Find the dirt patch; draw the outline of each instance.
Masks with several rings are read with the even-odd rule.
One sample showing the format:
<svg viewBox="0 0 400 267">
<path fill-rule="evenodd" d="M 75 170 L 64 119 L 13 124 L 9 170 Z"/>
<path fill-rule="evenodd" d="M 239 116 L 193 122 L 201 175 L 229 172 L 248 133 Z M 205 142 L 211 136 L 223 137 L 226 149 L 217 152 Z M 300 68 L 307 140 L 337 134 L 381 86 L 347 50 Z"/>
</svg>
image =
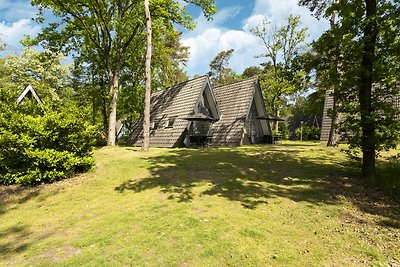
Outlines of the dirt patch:
<svg viewBox="0 0 400 267">
<path fill-rule="evenodd" d="M 43 253 L 41 257 L 50 260 L 55 263 L 58 263 L 68 258 L 78 255 L 82 253 L 82 250 L 78 248 L 75 248 L 71 246 L 63 246 L 59 248 L 58 248 L 55 250 L 50 250 Z"/>
</svg>

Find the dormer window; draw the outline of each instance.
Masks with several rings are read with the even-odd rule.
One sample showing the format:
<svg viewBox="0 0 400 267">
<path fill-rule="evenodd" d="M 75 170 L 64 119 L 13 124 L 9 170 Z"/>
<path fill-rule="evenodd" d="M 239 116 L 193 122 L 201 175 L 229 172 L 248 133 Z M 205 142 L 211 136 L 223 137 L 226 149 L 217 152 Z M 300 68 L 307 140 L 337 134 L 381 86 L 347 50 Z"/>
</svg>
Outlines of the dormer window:
<svg viewBox="0 0 400 267">
<path fill-rule="evenodd" d="M 154 120 L 154 121 L 150 123 L 150 130 L 158 130 L 156 129 L 160 128 L 161 119 L 159 118 L 155 119 Z"/>
<path fill-rule="evenodd" d="M 169 117 L 166 125 L 166 128 L 173 128 L 173 126 L 177 117 L 178 116 L 171 116 L 173 117 Z"/>
</svg>

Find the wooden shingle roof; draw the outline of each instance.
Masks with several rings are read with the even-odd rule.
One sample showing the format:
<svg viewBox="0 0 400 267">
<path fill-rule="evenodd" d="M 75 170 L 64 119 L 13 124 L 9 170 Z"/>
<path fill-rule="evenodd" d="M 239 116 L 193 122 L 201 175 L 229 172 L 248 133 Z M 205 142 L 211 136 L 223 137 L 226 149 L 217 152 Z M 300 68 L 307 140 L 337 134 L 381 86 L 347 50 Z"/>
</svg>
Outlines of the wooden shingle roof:
<svg viewBox="0 0 400 267">
<path fill-rule="evenodd" d="M 219 121 L 213 125 L 213 134 L 212 145 L 219 146 L 237 146 L 241 144 L 243 134 L 244 124 L 252 101 L 255 88 L 258 78 L 254 77 L 239 82 L 214 88 L 214 92 L 222 115 Z"/>
<path fill-rule="evenodd" d="M 208 81 L 208 76 L 202 76 L 197 78 L 181 83 L 157 92 L 152 93 L 151 100 L 151 116 L 150 120 L 154 127 L 150 128 L 150 146 L 157 147 L 174 147 L 178 146 L 182 143 L 184 136 L 184 132 L 189 122 L 183 119 L 192 113 L 194 109 L 200 94 Z M 130 139 L 127 145 L 141 146 L 143 138 L 143 130 L 142 125 L 143 117 L 138 122 Z M 173 127 L 168 127 L 168 122 L 173 122 Z"/>
</svg>

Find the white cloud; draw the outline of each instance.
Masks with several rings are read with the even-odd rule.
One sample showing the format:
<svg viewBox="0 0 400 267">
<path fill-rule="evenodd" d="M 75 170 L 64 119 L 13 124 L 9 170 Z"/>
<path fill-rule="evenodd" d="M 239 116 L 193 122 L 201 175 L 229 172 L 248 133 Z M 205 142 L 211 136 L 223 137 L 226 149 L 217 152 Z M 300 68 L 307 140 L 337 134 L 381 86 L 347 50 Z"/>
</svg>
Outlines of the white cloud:
<svg viewBox="0 0 400 267">
<path fill-rule="evenodd" d="M 204 32 L 196 36 L 188 38 L 183 40 L 183 44 L 190 47 L 190 53 L 191 51 L 190 59 L 187 66 L 188 68 L 189 75 L 199 74 L 203 74 L 209 71 L 209 64 L 212 60 L 219 52 L 233 48 L 235 50 L 229 62 L 229 66 L 238 73 L 240 73 L 247 67 L 260 64 L 260 60 L 254 58 L 254 55 L 260 53 L 260 47 L 258 44 L 258 40 L 251 34 L 247 32 L 235 30 L 224 30 L 216 28 L 205 29 Z"/>
<path fill-rule="evenodd" d="M 267 19 L 266 18 L 264 15 L 260 14 L 256 14 L 248 18 L 244 21 L 244 25 L 243 28 L 245 31 L 249 31 L 259 25 L 262 24 L 263 21 Z"/>
<path fill-rule="evenodd" d="M 230 67 L 239 74 L 248 66 L 256 66 L 262 61 L 253 57 L 262 53 L 262 49 L 257 38 L 250 34 L 249 30 L 260 24 L 265 18 L 278 27 L 285 24 L 290 14 L 301 16 L 302 26 L 308 27 L 310 36 L 308 39 L 309 42 L 319 37 L 324 30 L 329 26 L 326 20 L 319 21 L 313 17 L 307 8 L 297 6 L 297 0 L 258 0 L 254 0 L 255 2 L 251 16 L 242 21 L 242 30 L 230 30 L 224 23 L 229 19 L 233 18 L 240 12 L 241 8 L 237 6 L 225 8 L 219 11 L 214 17 L 214 21 L 208 21 L 202 16 L 196 19 L 198 27 L 193 32 L 185 32 L 183 35 L 183 44 L 190 47 L 190 56 L 187 68 L 188 74 L 191 76 L 195 74 L 203 74 L 209 71 L 209 64 L 214 57 L 221 51 L 233 48 L 235 50 L 229 63 Z"/>
<path fill-rule="evenodd" d="M 307 27 L 309 31 L 310 36 L 308 40 L 310 41 L 315 39 L 319 37 L 323 31 L 327 29 L 329 25 L 327 21 L 323 19 L 319 21 L 311 15 L 310 11 L 306 8 L 297 5 L 298 0 L 279 0 L 278 5 L 276 0 L 255 0 L 255 4 L 252 15 L 249 19 L 262 16 L 271 21 L 274 25 L 279 26 L 286 24 L 287 19 L 290 14 L 296 15 L 300 15 L 303 26 Z"/>
<path fill-rule="evenodd" d="M 0 29 L 1 37 L 5 42 L 8 46 L 7 50 L 11 51 L 15 51 L 21 49 L 22 45 L 20 44 L 20 40 L 24 39 L 26 35 L 35 36 L 41 29 L 41 27 L 37 25 L 33 25 L 32 21 L 28 19 L 21 19 L 11 24 L 7 24 L 5 21 L 0 22 Z"/>
</svg>

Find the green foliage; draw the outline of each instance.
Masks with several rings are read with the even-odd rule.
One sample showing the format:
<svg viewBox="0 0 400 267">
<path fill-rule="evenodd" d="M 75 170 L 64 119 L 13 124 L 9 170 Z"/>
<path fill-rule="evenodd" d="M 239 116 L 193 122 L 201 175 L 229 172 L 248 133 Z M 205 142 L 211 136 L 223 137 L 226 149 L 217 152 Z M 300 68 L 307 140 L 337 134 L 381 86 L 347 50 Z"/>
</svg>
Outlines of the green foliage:
<svg viewBox="0 0 400 267">
<path fill-rule="evenodd" d="M 257 66 L 251 66 L 244 69 L 244 70 L 242 74 L 241 73 L 241 78 L 246 79 L 246 78 L 250 78 L 256 76 L 260 76 L 264 73 L 263 72 L 262 68 L 261 68 Z"/>
<path fill-rule="evenodd" d="M 377 177 L 373 177 L 373 179 L 369 182 L 375 187 L 377 187 L 383 190 L 392 197 L 399 201 L 400 201 L 400 177 L 399 173 L 400 167 L 400 153 L 391 157 L 386 161 L 378 162 L 377 169 Z"/>
<path fill-rule="evenodd" d="M 295 97 L 295 101 L 294 105 L 290 106 L 290 108 L 291 114 L 296 115 L 317 115 L 322 116 L 323 114 L 325 95 L 323 91 L 314 91 L 316 92 L 312 93 L 306 97 L 300 95 Z"/>
<path fill-rule="evenodd" d="M 70 177 L 75 174 L 89 170 L 93 164 L 91 153 L 92 146 L 94 142 L 95 130 L 85 122 L 77 109 L 71 109 L 60 111 L 55 111 L 47 110 L 46 115 L 29 115 L 19 109 L 19 107 L 14 107 L 8 110 L 2 109 L 0 120 L 0 184 L 10 184 L 14 183 L 31 185 L 43 182 L 51 182 Z"/>
<path fill-rule="evenodd" d="M 54 16 L 60 18 L 59 22 L 48 24 L 35 39 L 26 38 L 25 44 L 35 45 L 39 44 L 53 51 L 73 52 L 76 59 L 91 67 L 97 77 L 105 78 L 106 91 L 108 95 L 104 97 L 103 88 L 98 94 L 102 100 L 101 105 L 104 128 L 108 127 L 108 145 L 114 145 L 115 135 L 115 123 L 117 119 L 117 100 L 121 82 L 130 88 L 142 90 L 137 84 L 143 86 L 144 82 L 143 71 L 144 73 L 143 63 L 145 47 L 145 37 L 146 32 L 143 1 L 132 0 L 124 1 L 107 0 L 103 1 L 73 0 L 68 1 L 32 0 L 32 4 L 40 9 L 36 21 L 45 24 L 44 11 L 50 11 Z M 201 7 L 207 20 L 216 12 L 214 0 L 188 0 L 184 5 L 181 1 L 167 0 L 156 0 L 150 2 L 150 7 L 154 40 L 154 68 L 153 73 L 154 81 L 177 80 L 186 78 L 179 61 L 186 56 L 185 49 L 174 41 L 178 35 L 173 26 L 178 25 L 191 29 L 196 26 L 186 9 L 186 4 L 192 4 Z M 105 87 L 97 83 L 92 88 Z M 142 105 L 133 102 L 137 110 Z M 125 82 L 120 76 L 129 77 Z M 103 117 L 108 114 L 108 119 Z M 95 91 L 91 90 L 95 96 Z"/>
<path fill-rule="evenodd" d="M 306 125 L 301 127 L 300 127 L 295 130 L 295 135 L 297 140 L 301 140 L 299 139 L 306 140 L 320 140 L 321 130 L 321 128 L 312 126 L 312 127 Z"/>
<path fill-rule="evenodd" d="M 281 139 L 286 140 L 290 139 L 289 138 L 289 130 L 288 126 L 286 122 L 278 122 L 278 129 L 280 130 L 274 130 L 272 131 L 273 135 L 276 135 L 281 136 Z"/>
<path fill-rule="evenodd" d="M 299 69 L 298 63 L 300 52 L 304 49 L 305 41 L 307 34 L 307 28 L 301 28 L 300 16 L 294 16 L 290 15 L 287 20 L 287 24 L 279 28 L 272 26 L 270 21 L 264 20 L 262 24 L 252 29 L 251 32 L 262 41 L 266 53 L 256 56 L 266 58 L 265 67 L 265 73 L 261 80 L 261 86 L 265 89 L 263 94 L 266 104 L 270 107 L 273 114 L 279 117 L 279 113 L 284 103 L 286 96 L 290 96 L 297 92 L 301 91 L 305 89 L 305 72 Z"/>
<path fill-rule="evenodd" d="M 367 18 L 367 3 L 373 5 L 375 1 L 342 1 L 338 4 L 315 0 L 301 0 L 301 4 L 309 7 L 316 15 L 331 19 L 331 28 L 324 33 L 313 45 L 314 60 L 313 64 L 317 74 L 318 83 L 321 87 L 334 89 L 334 96 L 339 104 L 337 109 L 341 114 L 343 121 L 339 126 L 343 136 L 349 144 L 349 153 L 358 157 L 361 151 L 365 154 L 377 153 L 381 151 L 395 148 L 400 138 L 400 124 L 398 118 L 400 111 L 397 105 L 399 91 L 398 82 L 400 78 L 400 68 L 398 63 L 400 59 L 400 40 L 398 36 L 400 28 L 400 6 L 397 1 L 376 1 L 376 15 Z M 373 56 L 369 60 L 369 64 L 365 64 L 367 56 Z M 372 88 L 366 89 L 365 84 L 372 84 Z M 375 165 L 371 160 L 364 165 Z M 374 36 L 377 32 L 376 41 Z"/>
<path fill-rule="evenodd" d="M 0 38 L 0 51 L 2 51 L 6 49 L 7 48 L 7 44 Z"/>
<path fill-rule="evenodd" d="M 217 55 L 209 64 L 211 73 L 211 79 L 214 85 L 217 86 L 231 83 L 235 81 L 235 80 L 239 80 L 241 78 L 233 71 L 228 66 L 228 62 L 232 55 L 234 51 L 234 49 L 230 49 L 228 50 L 222 51 L 219 53 Z"/>
<path fill-rule="evenodd" d="M 13 83 L 19 85 L 21 89 L 28 84 L 32 85 L 41 97 L 47 97 L 52 101 L 59 101 L 61 97 L 66 101 L 66 97 L 71 89 L 66 86 L 67 82 L 68 82 L 69 72 L 68 66 L 60 63 L 64 60 L 64 56 L 60 53 L 52 52 L 50 51 L 38 52 L 29 47 L 24 49 L 21 55 L 8 55 L 4 57 L 2 65 L 2 73 L 9 83 Z M 19 90 L 13 93 L 18 94 Z"/>
</svg>

